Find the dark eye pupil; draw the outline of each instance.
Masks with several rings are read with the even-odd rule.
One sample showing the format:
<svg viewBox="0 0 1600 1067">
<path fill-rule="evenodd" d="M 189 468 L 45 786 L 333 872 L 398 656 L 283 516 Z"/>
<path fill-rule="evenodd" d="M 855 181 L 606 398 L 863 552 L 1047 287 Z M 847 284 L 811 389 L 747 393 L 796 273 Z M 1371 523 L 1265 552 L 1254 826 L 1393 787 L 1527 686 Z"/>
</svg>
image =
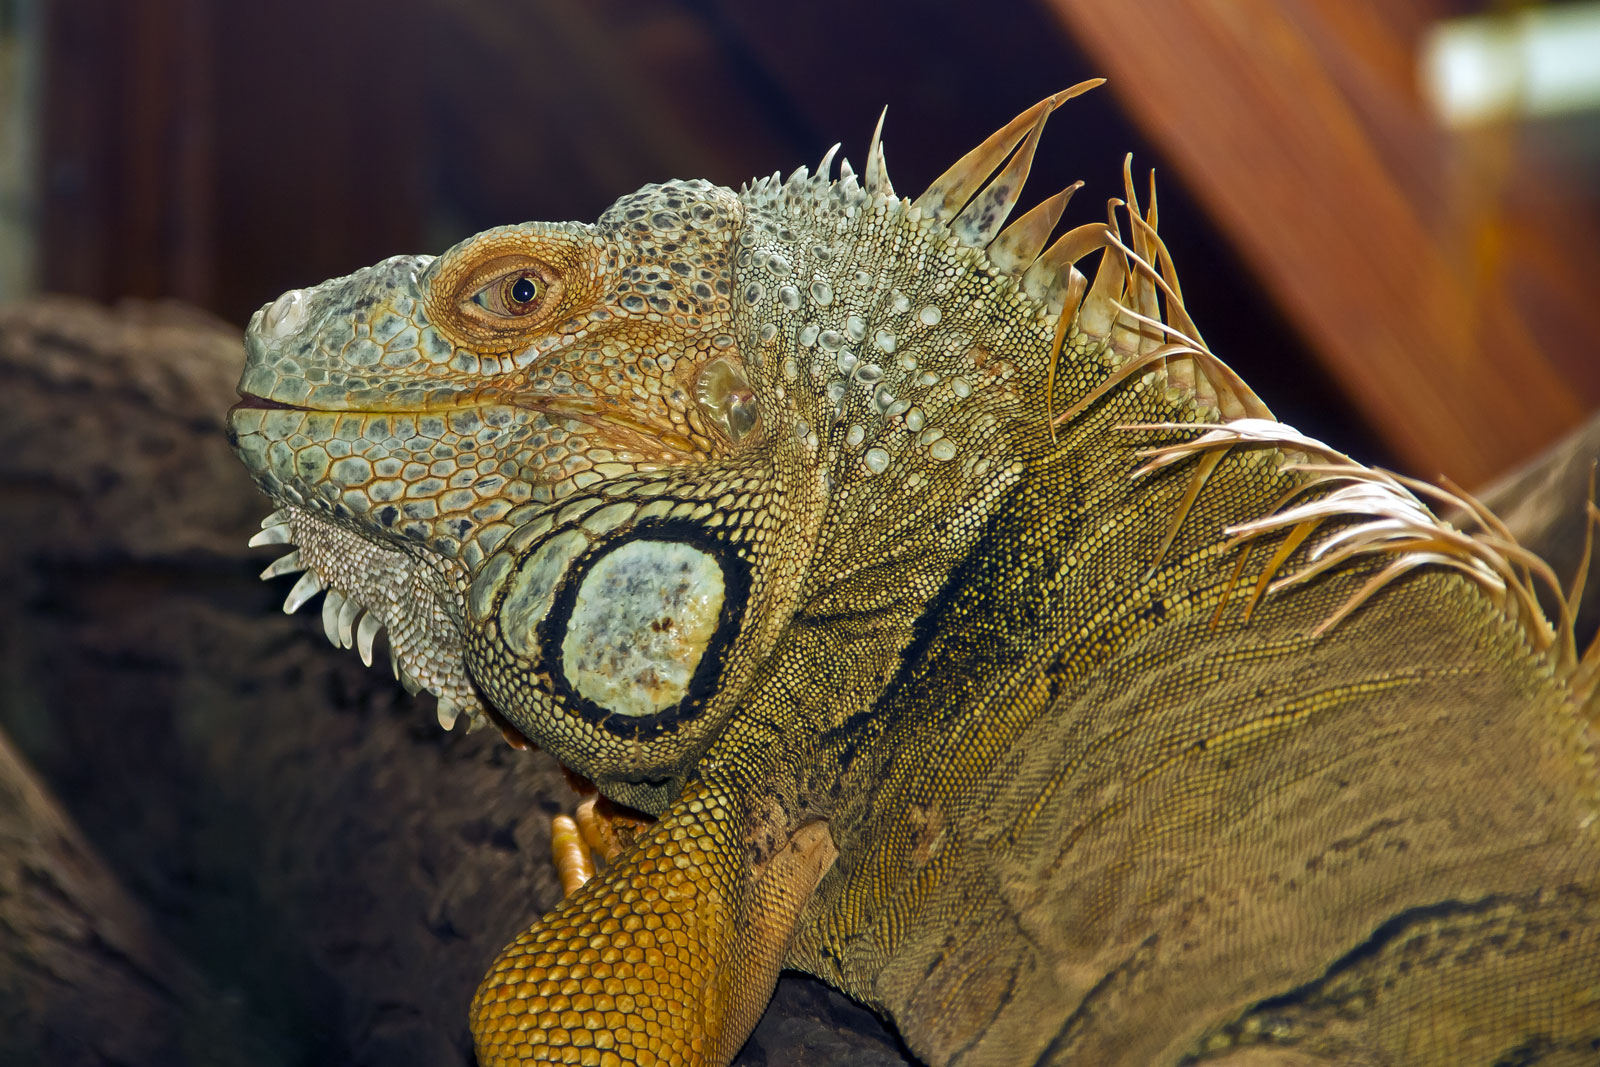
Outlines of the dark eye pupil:
<svg viewBox="0 0 1600 1067">
<path fill-rule="evenodd" d="M 537 286 L 534 281 L 527 277 L 523 277 L 516 280 L 511 287 L 510 294 L 513 301 L 520 304 L 532 302 L 537 295 Z"/>
</svg>

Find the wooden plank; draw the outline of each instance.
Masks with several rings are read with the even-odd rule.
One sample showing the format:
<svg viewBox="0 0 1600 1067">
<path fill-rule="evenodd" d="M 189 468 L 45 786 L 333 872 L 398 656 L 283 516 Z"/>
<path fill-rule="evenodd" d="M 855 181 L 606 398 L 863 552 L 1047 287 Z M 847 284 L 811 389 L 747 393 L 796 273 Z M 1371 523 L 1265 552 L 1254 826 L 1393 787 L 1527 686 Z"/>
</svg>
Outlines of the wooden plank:
<svg viewBox="0 0 1600 1067">
<path fill-rule="evenodd" d="M 211 237 L 212 115 L 210 8 L 205 0 L 153 0 L 133 6 L 106 0 L 74 0 L 47 5 L 45 23 L 43 178 L 40 234 L 41 281 L 45 288 L 106 298 L 165 295 L 203 302 L 210 296 L 214 262 Z"/>
<path fill-rule="evenodd" d="M 453 155 L 482 159 L 484 166 L 459 168 L 450 174 L 448 191 L 468 228 L 479 228 L 526 218 L 591 220 L 617 197 L 648 182 L 697 177 L 735 186 L 775 160 L 797 162 L 799 151 L 783 130 L 768 120 L 763 101 L 742 86 L 736 62 L 686 5 L 649 3 L 644 0 L 556 0 L 536 5 L 508 5 L 498 0 L 430 0 L 440 32 L 432 47 L 448 58 L 430 84 L 439 113 L 450 117 L 439 137 L 448 141 Z"/>
<path fill-rule="evenodd" d="M 1552 173 L 1537 162 L 1438 130 L 1404 76 L 1423 19 L 1397 20 L 1376 0 L 1143 0 L 1135 5 L 1094 0 L 1042 0 L 1111 74 L 1113 88 L 1244 255 L 1260 278 L 1412 472 L 1475 484 L 1505 470 L 1577 425 L 1600 400 L 1600 305 L 1586 289 L 1600 273 L 1596 222 L 1582 198 L 1562 192 Z M 1525 195 L 1536 180 L 1541 196 Z"/>
</svg>

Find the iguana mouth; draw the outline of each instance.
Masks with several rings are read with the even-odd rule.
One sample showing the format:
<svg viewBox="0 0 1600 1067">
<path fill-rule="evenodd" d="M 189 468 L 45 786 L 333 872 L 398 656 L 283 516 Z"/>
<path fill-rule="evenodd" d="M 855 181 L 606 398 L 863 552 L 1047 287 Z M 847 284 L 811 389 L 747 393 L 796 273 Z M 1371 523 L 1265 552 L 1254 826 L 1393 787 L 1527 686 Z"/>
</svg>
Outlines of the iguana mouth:
<svg viewBox="0 0 1600 1067">
<path fill-rule="evenodd" d="M 240 400 L 229 408 L 228 414 L 246 410 L 285 410 L 343 415 L 378 416 L 437 414 L 482 407 L 493 402 L 538 411 L 548 416 L 577 420 L 599 428 L 608 427 L 642 437 L 684 457 L 697 455 L 701 450 L 692 440 L 669 428 L 649 423 L 603 404 L 572 398 L 541 398 L 537 401 L 513 397 L 436 407 L 404 408 L 374 410 L 313 407 L 279 401 L 250 392 L 239 392 Z"/>
<path fill-rule="evenodd" d="M 233 411 L 250 409 L 265 410 L 313 410 L 304 407 L 270 399 L 253 393 L 240 393 L 240 401 L 232 406 L 229 410 L 230 415 Z"/>
</svg>

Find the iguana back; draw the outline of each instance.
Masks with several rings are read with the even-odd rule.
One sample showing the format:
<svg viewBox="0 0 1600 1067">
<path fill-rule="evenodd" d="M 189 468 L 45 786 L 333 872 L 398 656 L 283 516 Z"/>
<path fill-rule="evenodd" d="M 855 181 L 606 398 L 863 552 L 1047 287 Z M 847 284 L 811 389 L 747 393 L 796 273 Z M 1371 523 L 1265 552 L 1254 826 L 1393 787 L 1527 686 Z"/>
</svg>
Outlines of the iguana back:
<svg viewBox="0 0 1600 1067">
<path fill-rule="evenodd" d="M 1596 657 L 1577 653 L 1565 611 L 1549 623 L 1532 594 L 1543 572 L 1488 515 L 1468 534 L 1434 519 L 1421 500 L 1449 495 L 1366 468 L 1283 425 L 1202 343 L 1130 173 L 1110 218 L 1049 241 L 1072 188 L 1006 226 L 1048 113 L 1087 84 L 1041 102 L 969 154 L 914 201 L 894 194 L 877 134 L 862 178 L 830 163 L 731 192 L 698 182 L 651 186 L 618 202 L 595 226 L 526 224 L 474 236 L 438 259 L 403 258 L 284 297 L 256 317 L 232 428 L 241 457 L 280 505 L 260 540 L 299 546 L 273 573 L 305 567 L 291 610 L 325 587 L 328 636 L 369 656 L 380 624 L 403 679 L 437 693 L 446 726 L 460 713 L 536 742 L 615 800 L 660 817 L 611 865 L 505 950 L 478 993 L 473 1022 L 481 1061 L 726 1063 L 757 1019 L 781 964 L 804 968 L 880 1009 L 930 1064 L 1600 1064 L 1600 790 L 1591 713 Z M 1073 264 L 1098 254 L 1092 287 Z"/>
</svg>

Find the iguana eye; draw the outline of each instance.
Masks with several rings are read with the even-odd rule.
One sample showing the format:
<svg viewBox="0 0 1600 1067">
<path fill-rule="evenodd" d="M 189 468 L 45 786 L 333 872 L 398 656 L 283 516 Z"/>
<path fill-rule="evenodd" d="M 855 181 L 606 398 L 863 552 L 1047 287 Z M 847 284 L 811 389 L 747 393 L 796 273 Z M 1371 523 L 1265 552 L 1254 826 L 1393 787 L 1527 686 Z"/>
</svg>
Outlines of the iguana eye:
<svg viewBox="0 0 1600 1067">
<path fill-rule="evenodd" d="M 447 265 L 431 284 L 430 317 L 442 326 L 461 332 L 457 340 L 481 351 L 495 351 L 504 340 L 523 337 L 533 324 L 544 321 L 561 309 L 567 292 L 561 269 L 542 260 L 522 253 L 508 253 L 485 259 L 472 267 Z"/>
<path fill-rule="evenodd" d="M 759 421 L 759 406 L 753 390 L 740 369 L 728 360 L 719 359 L 711 362 L 702 370 L 696 382 L 695 397 L 701 409 L 732 441 L 737 442 L 753 430 Z"/>
<path fill-rule="evenodd" d="M 522 270 L 493 280 L 476 291 L 470 298 L 471 302 L 493 314 L 508 317 L 518 317 L 528 315 L 539 307 L 544 289 L 541 277 L 529 270 Z"/>
</svg>

